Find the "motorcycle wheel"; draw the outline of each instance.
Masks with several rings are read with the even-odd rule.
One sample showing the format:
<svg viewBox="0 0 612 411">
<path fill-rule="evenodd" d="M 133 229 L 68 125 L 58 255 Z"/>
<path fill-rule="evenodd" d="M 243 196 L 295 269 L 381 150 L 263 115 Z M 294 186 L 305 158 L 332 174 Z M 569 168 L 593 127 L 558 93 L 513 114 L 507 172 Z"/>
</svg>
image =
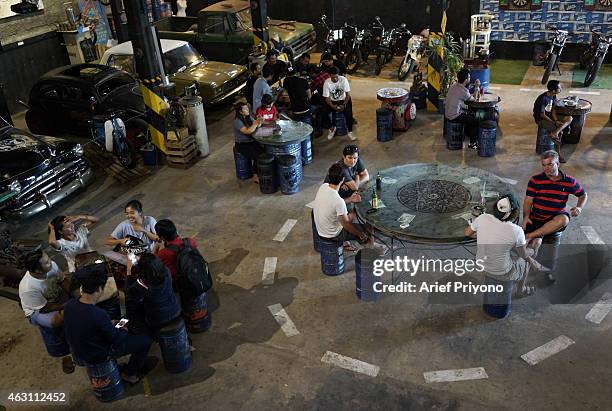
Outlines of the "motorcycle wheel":
<svg viewBox="0 0 612 411">
<path fill-rule="evenodd" d="M 376 62 L 375 73 L 377 76 L 381 74 L 382 69 L 385 64 L 385 53 L 381 52 L 380 52 L 377 53 Z"/>
<path fill-rule="evenodd" d="M 411 74 L 414 69 L 415 65 L 415 61 L 412 57 L 406 56 L 398 68 L 398 80 L 401 81 L 405 81 Z"/>
<path fill-rule="evenodd" d="M 579 61 L 579 65 L 580 69 L 586 69 L 590 61 L 592 56 L 591 55 L 590 50 L 586 50 L 581 56 Z"/>
<path fill-rule="evenodd" d="M 599 56 L 595 61 L 589 68 L 585 77 L 584 84 L 585 88 L 591 85 L 595 79 L 601 67 L 603 61 L 603 57 Z"/>
<path fill-rule="evenodd" d="M 558 58 L 558 54 L 552 53 L 554 54 L 551 54 L 548 60 L 548 63 L 541 81 L 541 84 L 547 84 L 548 81 L 551 73 L 553 70 L 556 64 Z"/>
<path fill-rule="evenodd" d="M 115 153 L 121 165 L 122 165 L 126 168 L 133 168 L 136 164 L 136 152 L 132 143 L 131 143 L 125 136 L 119 139 L 119 144 L 115 145 L 116 149 Z"/>
<path fill-rule="evenodd" d="M 357 70 L 360 65 L 362 60 L 361 57 L 361 53 L 359 49 L 358 49 L 351 51 L 348 55 L 346 60 L 347 73 L 352 74 Z"/>
</svg>

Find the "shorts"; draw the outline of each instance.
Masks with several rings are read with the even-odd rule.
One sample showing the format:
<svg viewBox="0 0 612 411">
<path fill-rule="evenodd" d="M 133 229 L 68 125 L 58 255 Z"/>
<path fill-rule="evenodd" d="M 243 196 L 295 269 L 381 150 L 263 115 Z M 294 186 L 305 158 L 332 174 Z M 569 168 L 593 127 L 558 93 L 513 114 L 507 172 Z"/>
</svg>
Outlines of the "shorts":
<svg viewBox="0 0 612 411">
<path fill-rule="evenodd" d="M 531 219 L 532 223 L 527 225 L 525 231 L 526 234 L 528 234 L 539 229 L 540 228 L 545 224 L 557 216 L 553 215 L 548 218 L 544 220 L 539 220 Z M 557 215 L 566 215 L 570 220 L 572 218 L 568 212 L 564 212 Z M 567 226 L 565 226 L 555 232 L 561 232 L 565 230 Z"/>
<path fill-rule="evenodd" d="M 558 128 L 555 122 L 547 119 L 542 119 L 536 123 L 539 125 L 549 131 L 553 131 L 557 129 Z M 569 116 L 560 115 L 556 115 L 559 122 L 565 122 Z"/>
<path fill-rule="evenodd" d="M 512 261 L 512 265 L 510 269 L 506 274 L 502 275 L 497 275 L 491 274 L 485 271 L 484 274 L 485 276 L 501 282 L 520 281 L 526 275 L 528 266 L 527 267 L 527 262 L 523 259 L 518 257 L 514 258 L 513 256 Z"/>
</svg>

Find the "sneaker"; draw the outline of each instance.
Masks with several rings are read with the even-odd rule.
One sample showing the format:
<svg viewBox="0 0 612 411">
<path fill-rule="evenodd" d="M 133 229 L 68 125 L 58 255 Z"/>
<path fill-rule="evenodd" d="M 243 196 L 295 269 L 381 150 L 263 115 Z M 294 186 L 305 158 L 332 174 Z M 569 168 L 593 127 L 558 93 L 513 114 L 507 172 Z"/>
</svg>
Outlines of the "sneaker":
<svg viewBox="0 0 612 411">
<path fill-rule="evenodd" d="M 334 127 L 330 129 L 328 133 L 328 137 L 327 135 L 328 140 L 334 139 L 333 138 L 336 132 L 336 128 Z"/>
<path fill-rule="evenodd" d="M 478 147 L 478 143 L 470 143 L 469 145 L 468 143 L 468 148 L 473 149 L 477 149 Z"/>
<path fill-rule="evenodd" d="M 348 136 L 351 141 L 354 141 L 358 139 L 357 137 L 352 134 L 352 132 L 348 132 Z"/>
</svg>

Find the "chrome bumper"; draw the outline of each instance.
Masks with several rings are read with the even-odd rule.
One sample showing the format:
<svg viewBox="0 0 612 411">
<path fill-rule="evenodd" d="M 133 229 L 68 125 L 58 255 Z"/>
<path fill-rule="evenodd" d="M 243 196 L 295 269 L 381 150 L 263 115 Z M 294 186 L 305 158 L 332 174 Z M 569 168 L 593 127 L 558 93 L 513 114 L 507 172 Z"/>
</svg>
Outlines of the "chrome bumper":
<svg viewBox="0 0 612 411">
<path fill-rule="evenodd" d="M 206 104 L 204 105 L 210 106 L 218 104 L 242 92 L 246 86 L 246 83 L 247 82 L 243 83 L 238 87 L 226 94 L 219 96 L 212 100 L 204 103 Z"/>
<path fill-rule="evenodd" d="M 80 178 L 76 178 L 72 181 L 64 186 L 59 190 L 52 193 L 46 196 L 46 202 L 44 198 L 38 202 L 26 208 L 13 211 L 7 211 L 6 214 L 11 217 L 16 218 L 28 218 L 44 210 L 49 208 L 58 202 L 82 187 L 86 186 L 93 177 L 93 172 L 91 168 L 88 168 L 84 173 L 80 175 Z"/>
</svg>

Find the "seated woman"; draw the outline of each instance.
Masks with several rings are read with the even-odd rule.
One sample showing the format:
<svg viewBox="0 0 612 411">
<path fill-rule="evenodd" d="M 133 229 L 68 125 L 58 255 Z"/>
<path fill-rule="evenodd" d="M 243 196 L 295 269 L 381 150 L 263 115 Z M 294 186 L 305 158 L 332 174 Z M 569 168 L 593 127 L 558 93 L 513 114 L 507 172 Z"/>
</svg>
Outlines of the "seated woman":
<svg viewBox="0 0 612 411">
<path fill-rule="evenodd" d="M 138 270 L 137 279 L 132 274 L 132 260 L 128 258 L 128 284 L 126 288 L 126 307 L 128 318 L 138 324 L 145 325 L 147 333 L 155 337 L 163 326 L 178 318 L 182 312 L 172 288 L 172 281 L 170 272 L 158 257 L 150 253 L 144 253 L 139 256 L 137 264 Z"/>
<path fill-rule="evenodd" d="M 48 224 L 49 244 L 63 255 L 66 260 L 68 267 L 68 271 L 72 273 L 76 270 L 75 263 L 75 256 L 79 254 L 91 251 L 88 240 L 89 229 L 100 220 L 96 217 L 86 215 L 68 216 L 61 215 L 56 217 Z M 85 221 L 78 229 L 75 229 L 75 223 L 79 221 Z"/>
<path fill-rule="evenodd" d="M 249 105 L 245 102 L 239 102 L 235 107 L 234 133 L 235 139 L 235 150 L 246 157 L 252 162 L 253 172 L 253 179 L 255 183 L 259 183 L 257 172 L 257 157 L 261 154 L 265 152 L 263 148 L 252 136 L 260 125 L 264 124 L 262 119 L 254 120 L 250 114 Z"/>
<path fill-rule="evenodd" d="M 141 202 L 137 200 L 131 200 L 126 205 L 124 209 L 127 219 L 118 224 L 104 244 L 111 246 L 125 246 L 125 242 L 129 239 L 129 236 L 137 238 L 147 245 L 151 252 L 155 244 L 159 239 L 155 232 L 156 219 L 150 216 L 143 215 L 143 208 Z"/>
</svg>

